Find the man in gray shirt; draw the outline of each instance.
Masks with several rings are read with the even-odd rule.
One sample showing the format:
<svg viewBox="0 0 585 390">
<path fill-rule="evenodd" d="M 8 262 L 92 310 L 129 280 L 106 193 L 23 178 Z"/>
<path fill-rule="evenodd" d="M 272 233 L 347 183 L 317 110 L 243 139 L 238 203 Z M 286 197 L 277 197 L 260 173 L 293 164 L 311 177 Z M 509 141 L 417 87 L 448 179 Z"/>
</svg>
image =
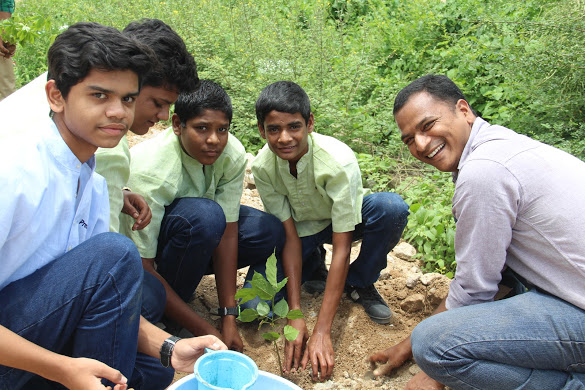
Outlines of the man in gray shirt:
<svg viewBox="0 0 585 390">
<path fill-rule="evenodd" d="M 406 388 L 442 389 L 444 384 L 454 389 L 585 389 L 585 163 L 571 155 L 500 126 L 491 125 L 476 115 L 457 86 L 445 76 L 428 75 L 414 81 L 397 95 L 394 106 L 394 115 L 404 141 L 412 155 L 442 171 L 453 172 L 455 186 L 453 213 L 457 223 L 455 244 L 457 271 L 446 299 L 435 311 L 435 315 L 416 326 L 411 336 L 397 345 L 370 357 L 371 361 L 391 363 L 376 370 L 375 375 L 386 373 L 413 357 L 423 370 L 410 381 Z M 503 300 L 494 301 L 503 274 L 513 277 L 517 291 L 528 291 Z"/>
</svg>

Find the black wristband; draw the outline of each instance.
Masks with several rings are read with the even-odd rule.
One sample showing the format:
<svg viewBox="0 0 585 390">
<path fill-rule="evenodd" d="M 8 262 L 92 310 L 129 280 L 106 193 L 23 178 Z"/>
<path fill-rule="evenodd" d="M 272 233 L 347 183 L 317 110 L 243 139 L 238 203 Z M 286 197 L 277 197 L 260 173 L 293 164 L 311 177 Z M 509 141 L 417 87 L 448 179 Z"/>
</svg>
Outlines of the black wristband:
<svg viewBox="0 0 585 390">
<path fill-rule="evenodd" d="M 162 365 L 166 368 L 171 367 L 171 359 L 173 350 L 177 341 L 181 340 L 181 338 L 176 336 L 171 336 L 164 341 L 161 347 L 160 352 L 160 360 Z"/>
<path fill-rule="evenodd" d="M 231 315 L 235 316 L 239 316 L 240 312 L 240 307 L 238 306 L 234 306 L 236 307 L 226 307 L 218 308 L 217 311 L 217 315 L 222 316 Z"/>
</svg>

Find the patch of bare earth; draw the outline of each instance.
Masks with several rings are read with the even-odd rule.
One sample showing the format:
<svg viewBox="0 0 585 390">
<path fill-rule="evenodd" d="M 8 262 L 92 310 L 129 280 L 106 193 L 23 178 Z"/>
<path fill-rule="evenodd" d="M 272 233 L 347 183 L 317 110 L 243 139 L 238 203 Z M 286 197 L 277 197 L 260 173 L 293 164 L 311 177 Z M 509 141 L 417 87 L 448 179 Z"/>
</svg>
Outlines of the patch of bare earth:
<svg viewBox="0 0 585 390">
<path fill-rule="evenodd" d="M 350 389 L 354 390 L 379 389 L 403 389 L 406 384 L 419 369 L 414 362 L 410 362 L 385 377 L 375 378 L 372 373 L 372 367 L 366 358 L 371 354 L 394 345 L 409 335 L 412 330 L 422 319 L 426 318 L 447 294 L 450 280 L 439 274 L 421 274 L 419 262 L 411 257 L 416 253 L 411 246 L 402 241 L 388 256 L 387 267 L 382 272 L 376 286 L 391 308 L 393 315 L 391 323 L 386 325 L 379 325 L 370 320 L 361 306 L 343 294 L 332 328 L 332 339 L 335 349 L 336 359 L 333 377 L 328 381 L 319 384 L 312 381 L 310 368 L 284 376 L 304 389 Z M 258 332 L 257 325 L 246 323 L 239 323 L 240 334 L 244 342 L 245 351 L 257 364 L 260 370 L 279 374 L 278 362 L 272 343 L 266 342 L 260 335 L 269 328 L 268 324 Z M 218 307 L 218 303 L 214 275 L 204 277 L 197 289 L 194 299 L 190 302 L 190 306 L 214 325 L 219 326 L 219 317 L 209 314 L 211 309 Z M 322 294 L 309 294 L 302 292 L 302 308 L 309 331 L 313 330 L 323 298 Z M 251 184 L 247 183 L 242 198 L 242 203 L 262 210 L 262 204 L 257 192 Z M 153 129 L 147 136 L 141 137 L 129 134 L 129 142 L 131 146 L 160 132 L 162 127 Z M 238 287 L 242 287 L 247 269 L 238 270 Z M 357 242 L 352 249 L 352 260 L 356 259 L 361 244 Z M 331 260 L 331 246 L 327 247 L 327 261 Z M 188 374 L 176 372 L 175 380 Z M 284 343 L 280 340 L 279 346 L 282 354 Z"/>
</svg>

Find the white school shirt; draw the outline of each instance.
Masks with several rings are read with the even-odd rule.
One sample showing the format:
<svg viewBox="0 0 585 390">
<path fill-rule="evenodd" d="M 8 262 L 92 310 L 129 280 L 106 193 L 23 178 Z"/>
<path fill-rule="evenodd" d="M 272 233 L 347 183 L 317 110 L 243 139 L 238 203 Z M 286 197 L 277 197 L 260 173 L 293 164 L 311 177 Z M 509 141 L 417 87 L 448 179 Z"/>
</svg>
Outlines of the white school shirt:
<svg viewBox="0 0 585 390">
<path fill-rule="evenodd" d="M 0 290 L 12 282 L 28 276 L 89 238 L 97 234 L 108 231 L 109 217 L 109 205 L 107 188 L 104 178 L 94 173 L 95 160 L 94 156 L 84 164 L 80 162 L 63 140 L 54 123 L 49 117 L 36 123 L 34 131 L 1 139 L 0 148 Z"/>
</svg>

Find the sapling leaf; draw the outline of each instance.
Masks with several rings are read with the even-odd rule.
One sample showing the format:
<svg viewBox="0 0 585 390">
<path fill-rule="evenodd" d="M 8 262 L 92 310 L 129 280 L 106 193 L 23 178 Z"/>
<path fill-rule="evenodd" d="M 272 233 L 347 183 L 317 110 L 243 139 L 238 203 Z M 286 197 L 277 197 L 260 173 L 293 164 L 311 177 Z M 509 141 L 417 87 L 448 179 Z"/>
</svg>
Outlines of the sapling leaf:
<svg viewBox="0 0 585 390">
<path fill-rule="evenodd" d="M 283 332 L 286 339 L 287 340 L 292 342 L 293 341 L 296 339 L 299 333 L 299 330 L 289 325 L 285 325 Z"/>
<path fill-rule="evenodd" d="M 258 318 L 258 315 L 255 309 L 244 309 L 237 318 L 239 320 L 243 322 L 251 322 Z"/>
<path fill-rule="evenodd" d="M 281 282 L 277 283 L 276 288 L 276 292 L 278 293 L 286 284 L 288 280 L 289 279 L 285 277 Z"/>
<path fill-rule="evenodd" d="M 297 319 L 304 318 L 304 316 L 300 309 L 295 309 L 290 311 L 289 312 L 286 317 L 288 319 L 292 320 Z"/>
<path fill-rule="evenodd" d="M 239 303 L 241 304 L 249 301 L 257 297 L 258 295 L 254 288 L 243 288 L 236 292 L 235 297 L 236 301 L 238 299 L 242 300 Z"/>
<path fill-rule="evenodd" d="M 267 259 L 266 268 L 266 277 L 269 283 L 275 288 L 277 287 L 277 269 L 276 264 L 277 262 L 274 251 L 273 254 Z"/>
<path fill-rule="evenodd" d="M 272 342 L 273 342 L 279 339 L 280 338 L 280 334 L 276 332 L 266 332 L 268 333 L 263 333 L 262 336 L 265 340 Z"/>
<path fill-rule="evenodd" d="M 274 296 L 276 294 L 275 289 L 264 277 L 264 276 L 256 272 L 255 272 L 251 283 L 254 287 L 256 291 L 259 298 L 265 300 L 271 300 Z"/>
<path fill-rule="evenodd" d="M 269 305 L 264 301 L 260 301 L 257 306 L 256 310 L 259 316 L 268 316 L 270 309 Z"/>
<path fill-rule="evenodd" d="M 286 317 L 289 311 L 289 306 L 285 299 L 282 299 L 274 305 L 274 314 L 282 318 Z"/>
</svg>

